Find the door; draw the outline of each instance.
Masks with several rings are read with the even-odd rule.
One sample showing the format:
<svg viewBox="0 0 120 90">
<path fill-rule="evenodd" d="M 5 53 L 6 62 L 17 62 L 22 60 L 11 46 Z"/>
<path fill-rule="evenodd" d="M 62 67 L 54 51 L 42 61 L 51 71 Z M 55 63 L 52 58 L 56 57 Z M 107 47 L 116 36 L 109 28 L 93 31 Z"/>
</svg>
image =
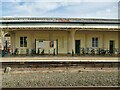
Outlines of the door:
<svg viewBox="0 0 120 90">
<path fill-rule="evenodd" d="M 80 40 L 75 40 L 75 52 L 76 54 L 80 54 Z"/>
<path fill-rule="evenodd" d="M 112 54 L 114 51 L 115 41 L 114 40 L 110 40 L 109 45 L 109 49 Z"/>
</svg>

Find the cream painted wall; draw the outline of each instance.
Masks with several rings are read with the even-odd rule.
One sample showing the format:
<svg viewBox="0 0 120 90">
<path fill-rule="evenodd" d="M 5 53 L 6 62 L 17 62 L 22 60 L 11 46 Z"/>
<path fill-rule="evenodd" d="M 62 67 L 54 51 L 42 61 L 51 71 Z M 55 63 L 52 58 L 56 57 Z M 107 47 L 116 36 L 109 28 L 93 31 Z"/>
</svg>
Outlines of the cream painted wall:
<svg viewBox="0 0 120 90">
<path fill-rule="evenodd" d="M 92 31 L 94 32 L 89 32 L 85 31 L 87 32 L 77 31 L 75 35 L 75 40 L 78 40 L 76 39 L 81 40 L 81 47 L 85 47 L 85 44 L 87 48 L 88 47 L 92 47 L 92 37 L 98 37 L 99 42 L 98 43 L 98 47 L 100 48 L 104 48 L 109 49 L 109 41 L 111 40 L 115 40 L 115 48 L 118 48 L 118 33 L 116 32 L 98 32 Z M 86 41 L 86 44 L 85 43 Z"/>
<path fill-rule="evenodd" d="M 19 52 L 19 54 L 25 54 L 26 53 L 26 49 L 32 50 L 29 48 L 32 48 L 32 45 L 31 44 L 35 42 L 32 42 L 32 37 L 35 35 L 30 33 L 31 32 L 23 31 L 16 31 L 15 34 L 15 48 L 18 48 Z M 20 47 L 20 37 L 27 37 L 27 47 Z"/>
<path fill-rule="evenodd" d="M 86 44 L 88 48 L 92 48 L 92 38 L 94 37 L 98 37 L 98 46 L 99 48 L 103 48 L 103 42 L 102 44 L 103 40 L 103 36 L 102 32 L 90 32 L 88 33 L 87 34 L 87 44 Z"/>
<path fill-rule="evenodd" d="M 15 34 L 15 48 L 18 48 L 19 49 L 19 53 L 21 54 L 25 54 L 26 53 L 26 49 L 29 49 L 31 52 L 31 49 L 35 49 L 35 39 L 38 40 L 44 40 L 48 41 L 51 40 L 56 41 L 54 40 L 58 39 L 58 49 L 59 53 L 67 53 L 67 31 L 28 31 L 30 32 L 26 31 L 16 31 Z M 27 47 L 20 47 L 20 37 L 24 37 L 22 36 L 27 36 Z M 13 43 L 13 39 L 11 42 Z M 13 38 L 13 36 L 10 37 Z"/>
<path fill-rule="evenodd" d="M 103 38 L 103 33 L 101 32 L 96 32 L 92 31 L 94 32 L 81 31 L 77 31 L 75 35 L 75 40 L 81 40 L 81 47 L 83 48 L 87 48 L 85 47 L 91 48 L 92 46 L 92 37 L 98 37 L 99 41 L 98 45 L 99 44 L 98 46 L 101 48 L 103 47 L 103 42 L 102 44 Z"/>
<path fill-rule="evenodd" d="M 43 40 L 47 40 L 47 41 L 51 40 L 56 41 L 54 40 L 58 39 L 58 53 L 60 53 L 64 54 L 68 53 L 68 48 L 69 44 L 68 41 L 69 37 L 67 36 L 69 36 L 69 32 L 67 31 L 38 31 L 33 30 L 31 31 L 15 31 L 15 39 L 12 35 L 14 34 L 11 34 L 11 46 L 14 45 L 13 43 L 15 42 L 15 48 L 19 48 L 19 53 L 21 54 L 25 54 L 26 52 L 26 50 L 27 48 L 31 50 L 31 49 L 35 49 L 35 39 Z M 103 47 L 107 49 L 109 49 L 109 40 L 115 40 L 115 48 L 118 48 L 118 36 L 117 32 L 99 32 L 91 31 L 93 32 L 89 31 L 76 31 L 75 36 L 75 40 L 81 40 L 81 47 L 92 47 L 92 37 L 98 37 L 99 41 L 99 48 L 103 48 Z M 20 47 L 20 37 L 22 36 L 27 36 L 28 44 L 27 42 L 28 46 L 26 47 Z M 103 43 L 104 41 L 104 45 Z"/>
<path fill-rule="evenodd" d="M 118 33 L 118 48 L 120 52 L 120 30 Z"/>
<path fill-rule="evenodd" d="M 51 39 L 54 40 L 58 39 L 58 49 L 59 53 L 67 53 L 67 43 L 68 45 L 67 40 L 68 37 L 67 36 L 68 32 L 66 31 L 53 31 L 55 32 L 51 32 Z"/>
<path fill-rule="evenodd" d="M 85 32 L 76 31 L 75 36 L 75 40 L 80 40 L 81 42 L 80 48 L 81 46 L 81 48 L 85 48 Z"/>
<path fill-rule="evenodd" d="M 105 38 L 104 45 L 105 43 L 105 48 L 109 49 L 109 42 L 110 40 L 114 40 L 115 42 L 115 48 L 118 48 L 118 33 L 116 32 L 105 32 Z"/>
</svg>

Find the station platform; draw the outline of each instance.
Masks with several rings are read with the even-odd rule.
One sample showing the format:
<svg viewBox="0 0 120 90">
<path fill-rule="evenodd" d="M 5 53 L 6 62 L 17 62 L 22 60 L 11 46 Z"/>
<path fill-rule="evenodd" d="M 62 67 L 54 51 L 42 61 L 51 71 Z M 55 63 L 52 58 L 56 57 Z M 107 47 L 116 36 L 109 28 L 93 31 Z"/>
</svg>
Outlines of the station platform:
<svg viewBox="0 0 120 90">
<path fill-rule="evenodd" d="M 34 57 L 30 56 L 32 57 L 27 56 L 25 57 L 2 57 L 0 58 L 0 62 L 120 62 L 120 58 L 118 57 L 94 57 L 96 56 L 90 57 L 86 56 L 82 57 L 68 57 L 62 56 L 64 57 L 54 56 L 45 56 L 47 57 L 39 56 L 32 56 Z"/>
</svg>

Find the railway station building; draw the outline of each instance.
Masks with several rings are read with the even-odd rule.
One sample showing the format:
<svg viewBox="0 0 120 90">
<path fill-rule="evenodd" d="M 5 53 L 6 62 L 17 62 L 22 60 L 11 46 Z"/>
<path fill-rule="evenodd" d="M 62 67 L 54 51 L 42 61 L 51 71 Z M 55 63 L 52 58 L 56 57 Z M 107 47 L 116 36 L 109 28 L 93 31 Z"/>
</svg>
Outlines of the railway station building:
<svg viewBox="0 0 120 90">
<path fill-rule="evenodd" d="M 18 51 L 18 54 L 26 54 L 26 51 L 29 55 L 33 49 L 34 51 L 35 49 L 35 53 L 42 53 L 43 49 L 45 54 L 53 53 L 54 50 L 56 54 L 69 54 L 73 52 L 76 54 L 80 54 L 81 53 L 80 49 L 83 48 L 92 48 L 96 49 L 100 48 L 113 51 L 115 49 L 119 51 L 120 51 L 119 47 L 120 45 L 120 33 L 118 25 L 120 24 L 117 19 L 99 19 L 79 18 L 30 18 L 27 17 L 23 18 L 1 18 L 0 21 L 2 25 L 0 26 L 1 36 L 1 50 L 4 50 L 7 43 L 7 42 L 5 39 L 6 35 L 10 37 L 10 45 L 8 46 L 13 53 L 16 49 L 17 47 Z"/>
</svg>

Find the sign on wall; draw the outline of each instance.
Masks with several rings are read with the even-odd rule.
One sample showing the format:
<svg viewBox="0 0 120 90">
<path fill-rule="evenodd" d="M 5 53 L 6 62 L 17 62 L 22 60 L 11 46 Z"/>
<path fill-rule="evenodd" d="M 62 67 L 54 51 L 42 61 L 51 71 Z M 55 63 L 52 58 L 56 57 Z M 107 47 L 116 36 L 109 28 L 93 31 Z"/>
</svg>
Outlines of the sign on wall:
<svg viewBox="0 0 120 90">
<path fill-rule="evenodd" d="M 54 41 L 50 41 L 49 45 L 50 43 L 50 47 L 54 47 Z"/>
<path fill-rule="evenodd" d="M 44 43 L 45 42 L 41 41 L 39 43 L 39 48 L 44 49 Z"/>
<path fill-rule="evenodd" d="M 50 53 L 51 51 L 51 54 L 54 50 L 55 49 L 56 51 L 56 41 L 44 41 L 36 40 L 36 53 L 37 53 L 39 48 L 40 52 L 44 49 L 45 54 L 46 53 Z"/>
</svg>

